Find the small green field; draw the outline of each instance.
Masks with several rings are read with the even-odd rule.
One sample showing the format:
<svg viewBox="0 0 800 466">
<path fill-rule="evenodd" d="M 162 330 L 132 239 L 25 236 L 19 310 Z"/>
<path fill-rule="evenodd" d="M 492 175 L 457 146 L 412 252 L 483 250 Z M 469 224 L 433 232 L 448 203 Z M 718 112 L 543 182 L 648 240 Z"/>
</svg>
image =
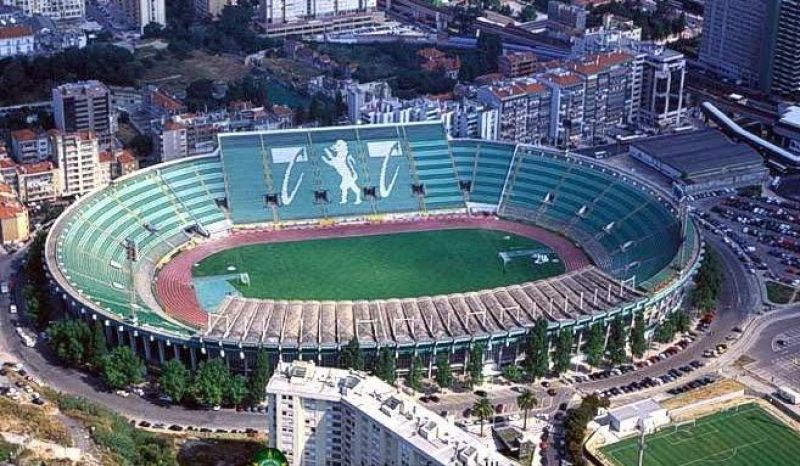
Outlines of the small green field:
<svg viewBox="0 0 800 466">
<path fill-rule="evenodd" d="M 503 232 L 479 229 L 460 229 L 324 239 L 292 242 L 249 245 L 223 251 L 205 259 L 193 268 L 195 278 L 236 273 L 248 273 L 251 285 L 245 286 L 235 280 L 231 282 L 245 297 L 278 299 L 345 300 L 416 297 L 478 290 L 539 279 L 563 273 L 565 268 L 560 260 L 536 265 L 529 256 L 513 258 L 504 269 L 498 253 L 503 252 L 532 250 L 547 251 L 552 259 L 556 257 L 550 249 L 533 240 Z"/>
<path fill-rule="evenodd" d="M 644 466 L 707 466 L 714 465 L 737 466 L 789 466 L 798 464 L 800 460 L 800 436 L 792 429 L 755 404 L 747 404 L 735 409 L 697 419 L 695 424 L 668 426 L 656 433 L 646 437 L 644 460 Z M 637 466 L 638 438 L 634 437 L 604 448 L 600 451 L 617 466 Z"/>
</svg>

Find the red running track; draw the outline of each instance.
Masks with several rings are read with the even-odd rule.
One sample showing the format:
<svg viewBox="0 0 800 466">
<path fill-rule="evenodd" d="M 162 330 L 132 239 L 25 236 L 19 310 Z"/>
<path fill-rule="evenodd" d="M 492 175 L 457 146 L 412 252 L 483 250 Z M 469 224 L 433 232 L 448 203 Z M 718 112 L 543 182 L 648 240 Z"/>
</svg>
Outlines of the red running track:
<svg viewBox="0 0 800 466">
<path fill-rule="evenodd" d="M 208 315 L 199 305 L 192 282 L 192 266 L 205 258 L 218 252 L 235 247 L 252 244 L 281 242 L 337 237 L 374 235 L 403 232 L 469 228 L 478 228 L 508 232 L 529 238 L 548 246 L 561 258 L 568 272 L 590 265 L 589 259 L 578 247 L 564 237 L 538 227 L 489 217 L 470 217 L 455 215 L 421 219 L 389 221 L 381 223 L 353 224 L 325 226 L 316 225 L 277 230 L 248 230 L 236 231 L 225 237 L 211 240 L 191 249 L 180 252 L 155 275 L 155 295 L 168 315 L 192 327 L 206 328 L 208 324 Z"/>
</svg>

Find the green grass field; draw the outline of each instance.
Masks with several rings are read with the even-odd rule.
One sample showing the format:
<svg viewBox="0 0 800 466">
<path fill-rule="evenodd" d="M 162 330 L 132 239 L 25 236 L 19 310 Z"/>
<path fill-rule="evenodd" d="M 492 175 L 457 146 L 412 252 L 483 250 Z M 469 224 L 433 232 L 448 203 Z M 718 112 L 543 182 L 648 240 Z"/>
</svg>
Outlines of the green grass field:
<svg viewBox="0 0 800 466">
<path fill-rule="evenodd" d="M 738 411 L 732 410 L 697 419 L 695 425 L 667 426 L 657 433 L 646 436 L 644 466 L 708 466 L 713 465 L 736 466 L 790 466 L 800 464 L 800 436 L 792 429 L 755 404 L 748 404 L 740 407 Z M 638 438 L 634 437 L 601 449 L 602 453 L 619 466 L 636 466 L 638 453 Z"/>
<path fill-rule="evenodd" d="M 461 229 L 404 233 L 370 236 L 334 238 L 295 242 L 249 245 L 220 252 L 205 259 L 193 268 L 194 277 L 230 274 L 228 266 L 236 266 L 236 273 L 249 273 L 251 285 L 247 286 L 232 282 L 245 297 L 283 299 L 346 300 L 414 297 L 477 290 L 534 280 L 564 273 L 564 267 L 561 261 L 535 265 L 529 257 L 513 259 L 504 272 L 498 252 L 520 249 L 549 249 L 535 241 L 503 232 L 478 229 Z"/>
</svg>

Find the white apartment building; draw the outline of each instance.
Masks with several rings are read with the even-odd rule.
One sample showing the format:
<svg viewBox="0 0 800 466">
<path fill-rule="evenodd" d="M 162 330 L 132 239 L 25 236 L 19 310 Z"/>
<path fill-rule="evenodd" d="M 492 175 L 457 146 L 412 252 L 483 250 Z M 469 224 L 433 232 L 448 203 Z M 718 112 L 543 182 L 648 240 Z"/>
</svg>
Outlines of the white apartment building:
<svg viewBox="0 0 800 466">
<path fill-rule="evenodd" d="M 261 9 L 264 22 L 270 24 L 290 23 L 314 19 L 344 15 L 375 10 L 377 6 L 377 0 L 261 0 Z"/>
<path fill-rule="evenodd" d="M 21 25 L 0 27 L 0 58 L 11 57 L 21 55 L 28 55 L 33 53 L 35 49 L 35 40 L 33 31 L 30 27 Z"/>
<path fill-rule="evenodd" d="M 113 0 L 125 13 L 128 18 L 141 33 L 147 25 L 153 23 L 158 24 L 162 26 L 166 26 L 166 17 L 165 0 Z"/>
<path fill-rule="evenodd" d="M 85 0 L 2 0 L 4 5 L 12 6 L 21 10 L 25 16 L 31 16 L 35 14 L 40 14 L 49 18 L 55 21 L 79 21 L 85 18 Z"/>
<path fill-rule="evenodd" d="M 512 466 L 512 462 L 468 433 L 450 423 L 442 417 L 418 404 L 415 400 L 377 378 L 358 372 L 316 366 L 313 362 L 296 361 L 292 363 L 281 363 L 267 386 L 269 446 L 283 451 L 292 466 L 430 466 L 434 465 L 461 466 Z"/>
<path fill-rule="evenodd" d="M 103 177 L 101 172 L 99 152 L 99 144 L 97 136 L 91 131 L 81 131 L 73 133 L 63 133 L 54 129 L 50 134 L 54 160 L 59 170 L 61 178 L 60 186 L 62 190 L 61 194 L 66 197 L 84 195 L 102 186 Z"/>
</svg>

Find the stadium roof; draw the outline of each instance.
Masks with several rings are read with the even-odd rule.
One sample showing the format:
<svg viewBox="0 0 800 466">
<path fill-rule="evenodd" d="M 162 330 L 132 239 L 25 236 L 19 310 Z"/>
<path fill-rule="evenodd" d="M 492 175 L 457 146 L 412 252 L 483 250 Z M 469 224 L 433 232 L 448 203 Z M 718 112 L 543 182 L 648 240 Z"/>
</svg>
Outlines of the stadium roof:
<svg viewBox="0 0 800 466">
<path fill-rule="evenodd" d="M 716 130 L 708 129 L 680 134 L 660 136 L 634 142 L 632 146 L 649 155 L 661 163 L 669 166 L 680 173 L 684 179 L 688 179 L 719 172 L 723 172 L 744 167 L 763 166 L 762 157 L 747 144 L 735 143 Z"/>
</svg>

